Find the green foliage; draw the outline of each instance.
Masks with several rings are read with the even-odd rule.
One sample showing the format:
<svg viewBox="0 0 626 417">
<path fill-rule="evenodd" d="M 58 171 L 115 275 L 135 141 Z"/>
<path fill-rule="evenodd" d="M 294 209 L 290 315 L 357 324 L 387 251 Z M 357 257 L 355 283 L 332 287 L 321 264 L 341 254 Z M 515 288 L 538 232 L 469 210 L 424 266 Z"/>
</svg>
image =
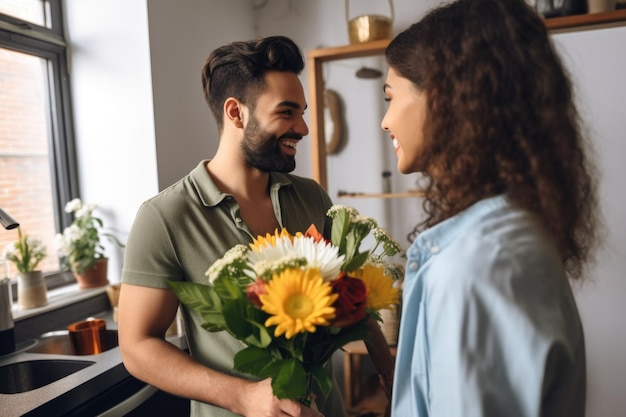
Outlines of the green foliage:
<svg viewBox="0 0 626 417">
<path fill-rule="evenodd" d="M 101 243 L 101 236 L 106 237 L 120 247 L 125 247 L 115 236 L 102 230 L 103 226 L 103 221 L 92 213 L 97 207 L 92 204 L 83 204 L 80 199 L 74 199 L 66 204 L 65 211 L 74 214 L 74 219 L 71 225 L 64 229 L 63 234 L 56 234 L 56 245 L 59 256 L 65 258 L 65 263 L 75 272 L 81 274 L 88 268 L 92 266 L 99 260 L 105 258 L 104 247 Z"/>
<path fill-rule="evenodd" d="M 6 246 L 4 251 L 3 258 L 12 262 L 16 267 L 20 273 L 25 273 L 35 271 L 40 261 L 44 259 L 47 253 L 46 247 L 45 247 L 40 239 L 32 237 L 22 233 L 21 227 L 18 227 L 18 241 L 17 241 Z"/>
</svg>

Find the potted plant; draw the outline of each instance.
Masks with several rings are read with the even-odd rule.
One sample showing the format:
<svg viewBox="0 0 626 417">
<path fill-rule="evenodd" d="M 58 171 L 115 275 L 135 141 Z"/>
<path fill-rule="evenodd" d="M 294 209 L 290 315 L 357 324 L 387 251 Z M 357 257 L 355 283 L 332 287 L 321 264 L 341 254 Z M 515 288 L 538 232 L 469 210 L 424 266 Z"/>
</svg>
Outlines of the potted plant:
<svg viewBox="0 0 626 417">
<path fill-rule="evenodd" d="M 108 238 L 121 247 L 125 247 L 116 237 L 103 231 L 103 222 L 101 218 L 95 216 L 94 211 L 98 207 L 94 204 L 86 204 L 77 198 L 68 202 L 65 207 L 66 213 L 73 213 L 74 217 L 72 224 L 64 229 L 63 233 L 56 235 L 55 243 L 59 256 L 63 257 L 66 265 L 74 273 L 80 288 L 88 288 L 104 286 L 108 284 L 107 269 L 108 258 L 104 254 L 104 247 L 101 242 L 101 236 Z"/>
<path fill-rule="evenodd" d="M 21 227 L 18 227 L 18 240 L 6 246 L 3 254 L 3 258 L 13 263 L 18 271 L 17 279 L 18 289 L 18 305 L 23 309 L 39 307 L 47 304 L 47 291 L 42 271 L 36 269 L 40 262 L 46 257 L 47 251 L 41 240 L 22 233 Z"/>
</svg>

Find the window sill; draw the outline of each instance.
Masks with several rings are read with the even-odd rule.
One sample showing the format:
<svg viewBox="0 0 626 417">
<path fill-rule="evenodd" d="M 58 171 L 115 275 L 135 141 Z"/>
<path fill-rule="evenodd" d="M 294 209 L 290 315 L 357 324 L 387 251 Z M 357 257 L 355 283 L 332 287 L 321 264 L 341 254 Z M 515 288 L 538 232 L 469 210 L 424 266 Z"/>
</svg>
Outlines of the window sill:
<svg viewBox="0 0 626 417">
<path fill-rule="evenodd" d="M 13 303 L 12 314 L 15 322 L 35 316 L 42 315 L 69 305 L 74 304 L 99 295 L 106 293 L 106 286 L 90 289 L 80 289 L 77 284 L 70 284 L 47 291 L 48 303 L 43 306 L 26 310 L 20 309 L 17 303 Z"/>
<path fill-rule="evenodd" d="M 90 289 L 79 289 L 75 283 L 47 291 L 48 304 L 37 308 L 22 310 L 15 303 L 12 310 L 15 326 L 15 337 L 16 343 L 21 343 L 38 337 L 42 334 L 52 331 L 64 329 L 70 324 L 83 319 L 101 314 L 111 309 L 106 292 L 107 286 Z"/>
</svg>

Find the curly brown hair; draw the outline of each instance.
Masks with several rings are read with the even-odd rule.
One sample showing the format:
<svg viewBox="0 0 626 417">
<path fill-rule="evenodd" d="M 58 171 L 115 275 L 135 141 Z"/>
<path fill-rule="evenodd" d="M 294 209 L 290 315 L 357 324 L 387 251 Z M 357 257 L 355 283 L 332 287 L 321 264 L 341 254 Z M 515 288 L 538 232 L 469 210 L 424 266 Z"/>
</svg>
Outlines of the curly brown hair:
<svg viewBox="0 0 626 417">
<path fill-rule="evenodd" d="M 598 215 L 595 168 L 586 152 L 590 151 L 574 101 L 571 82 L 548 35 L 543 20 L 522 0 L 460 0 L 434 10 L 395 38 L 385 51 L 388 65 L 427 95 L 427 120 L 424 127 L 424 150 L 418 165 L 424 167 L 423 178 L 425 220 L 416 226 L 409 236 L 410 241 L 421 231 L 451 217 L 479 200 L 504 193 L 515 204 L 538 215 L 556 242 L 566 271 L 571 279 L 580 278 L 597 240 Z"/>
</svg>

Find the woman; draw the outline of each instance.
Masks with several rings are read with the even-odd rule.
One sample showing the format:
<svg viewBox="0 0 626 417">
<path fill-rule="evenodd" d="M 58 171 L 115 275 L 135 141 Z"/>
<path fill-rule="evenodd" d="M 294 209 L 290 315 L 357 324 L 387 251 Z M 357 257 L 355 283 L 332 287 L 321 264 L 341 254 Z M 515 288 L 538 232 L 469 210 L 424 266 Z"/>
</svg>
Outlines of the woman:
<svg viewBox="0 0 626 417">
<path fill-rule="evenodd" d="M 583 331 L 568 279 L 581 280 L 597 239 L 597 205 L 594 169 L 584 150 L 586 145 L 573 99 L 571 83 L 549 38 L 542 20 L 523 0 L 459 0 L 434 10 L 396 37 L 385 51 L 389 69 L 384 90 L 389 107 L 381 125 L 393 141 L 400 173 L 422 173 L 426 219 L 412 231 L 403 296 L 403 311 L 396 362 L 392 408 L 393 416 L 583 416 L 585 412 L 585 356 Z"/>
</svg>

